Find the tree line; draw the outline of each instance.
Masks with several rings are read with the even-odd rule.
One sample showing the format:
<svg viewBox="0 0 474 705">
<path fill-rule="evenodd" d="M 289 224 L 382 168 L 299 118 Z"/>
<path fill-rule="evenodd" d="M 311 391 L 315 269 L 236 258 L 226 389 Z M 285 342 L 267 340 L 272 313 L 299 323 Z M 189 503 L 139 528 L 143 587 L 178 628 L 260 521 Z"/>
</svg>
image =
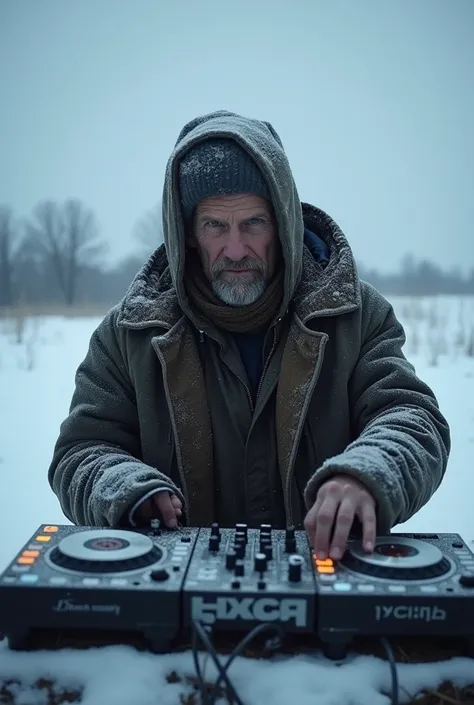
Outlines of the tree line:
<svg viewBox="0 0 474 705">
<path fill-rule="evenodd" d="M 136 273 L 150 254 L 162 241 L 161 211 L 159 204 L 139 218 L 131 234 L 135 247 L 135 252 L 112 267 L 107 262 L 108 245 L 100 229 L 96 215 L 91 208 L 78 199 L 70 199 L 60 203 L 50 200 L 38 202 L 28 218 L 18 218 L 9 206 L 0 206 L 0 307 L 51 305 L 63 305 L 70 307 L 81 305 L 110 306 L 117 302 L 124 294 Z M 360 276 L 386 295 L 400 294 L 414 296 L 444 294 L 474 294 L 474 265 L 468 276 L 463 276 L 459 268 L 446 270 L 427 259 L 416 261 L 412 255 L 406 255 L 396 272 L 385 274 L 357 262 Z"/>
</svg>

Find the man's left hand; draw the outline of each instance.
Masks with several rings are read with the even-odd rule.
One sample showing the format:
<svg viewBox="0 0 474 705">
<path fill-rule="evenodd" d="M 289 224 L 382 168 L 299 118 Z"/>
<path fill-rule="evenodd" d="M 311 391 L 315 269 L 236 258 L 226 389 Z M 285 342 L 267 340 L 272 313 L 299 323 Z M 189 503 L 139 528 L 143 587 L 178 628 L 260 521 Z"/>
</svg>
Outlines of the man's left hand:
<svg viewBox="0 0 474 705">
<path fill-rule="evenodd" d="M 355 516 L 359 519 L 362 525 L 362 538 L 364 550 L 369 553 L 373 551 L 376 538 L 376 504 L 374 498 L 363 484 L 351 476 L 340 474 L 334 476 L 319 488 L 315 502 L 305 517 L 304 524 L 310 542 L 317 557 L 323 559 L 329 557 L 336 561 L 342 558 Z"/>
</svg>

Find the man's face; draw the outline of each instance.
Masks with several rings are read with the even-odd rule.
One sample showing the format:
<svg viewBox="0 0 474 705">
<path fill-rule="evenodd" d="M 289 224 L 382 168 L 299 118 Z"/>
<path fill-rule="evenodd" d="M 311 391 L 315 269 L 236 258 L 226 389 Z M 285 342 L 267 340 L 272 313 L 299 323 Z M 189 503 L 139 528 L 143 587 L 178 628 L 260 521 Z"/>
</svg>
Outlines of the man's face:
<svg viewBox="0 0 474 705">
<path fill-rule="evenodd" d="M 191 244 L 198 249 L 204 271 L 210 282 L 215 295 L 225 303 L 232 306 L 243 306 L 253 303 L 262 295 L 275 270 L 279 246 L 278 238 L 270 204 L 264 198 L 251 194 L 238 194 L 206 199 L 199 203 L 196 210 Z"/>
</svg>

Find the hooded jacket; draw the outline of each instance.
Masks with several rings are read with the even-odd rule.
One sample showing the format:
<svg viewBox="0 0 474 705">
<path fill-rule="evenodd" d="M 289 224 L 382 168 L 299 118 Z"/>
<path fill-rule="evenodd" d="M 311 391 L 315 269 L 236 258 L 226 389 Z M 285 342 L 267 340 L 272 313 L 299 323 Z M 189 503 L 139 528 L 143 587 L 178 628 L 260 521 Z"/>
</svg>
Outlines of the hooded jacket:
<svg viewBox="0 0 474 705">
<path fill-rule="evenodd" d="M 75 524 L 120 526 L 127 523 L 130 509 L 146 494 L 167 487 L 184 501 L 183 523 L 202 527 L 216 520 L 227 526 L 243 520 L 251 526 L 266 523 L 300 526 L 322 483 L 340 472 L 356 477 L 376 499 L 378 533 L 384 533 L 408 519 L 428 501 L 441 482 L 446 469 L 450 445 L 449 429 L 431 389 L 418 376 L 403 354 L 404 331 L 388 301 L 370 285 L 360 280 L 349 244 L 337 224 L 320 209 L 301 203 L 281 141 L 271 125 L 223 111 L 193 120 L 183 129 L 167 164 L 163 193 L 164 243 L 137 274 L 123 300 L 107 314 L 91 338 L 87 356 L 78 369 L 69 415 L 61 426 L 48 477 L 66 515 Z M 191 146 L 212 136 L 233 138 L 252 155 L 268 182 L 285 265 L 285 286 L 279 314 L 267 334 L 264 349 L 263 372 L 255 404 L 250 394 L 247 374 L 234 339 L 197 315 L 190 305 L 184 288 L 185 232 L 179 197 L 178 162 Z M 314 234 L 313 247 L 305 245 L 305 229 Z M 322 249 L 329 254 L 322 260 L 316 253 Z"/>
</svg>

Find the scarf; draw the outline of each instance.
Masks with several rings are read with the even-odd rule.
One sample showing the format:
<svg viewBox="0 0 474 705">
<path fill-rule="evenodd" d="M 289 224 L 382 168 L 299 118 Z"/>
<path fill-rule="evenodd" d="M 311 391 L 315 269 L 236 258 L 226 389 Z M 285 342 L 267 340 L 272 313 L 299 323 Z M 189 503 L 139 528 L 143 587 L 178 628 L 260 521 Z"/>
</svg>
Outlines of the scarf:
<svg viewBox="0 0 474 705">
<path fill-rule="evenodd" d="M 196 311 L 219 328 L 234 333 L 254 332 L 269 326 L 274 320 L 278 313 L 284 294 L 284 267 L 279 267 L 273 278 L 261 297 L 253 303 L 245 306 L 233 307 L 224 303 L 214 294 L 207 278 L 204 273 L 200 260 L 196 255 L 187 252 L 186 263 L 186 270 L 184 279 L 186 291 L 192 306 Z"/>
</svg>

